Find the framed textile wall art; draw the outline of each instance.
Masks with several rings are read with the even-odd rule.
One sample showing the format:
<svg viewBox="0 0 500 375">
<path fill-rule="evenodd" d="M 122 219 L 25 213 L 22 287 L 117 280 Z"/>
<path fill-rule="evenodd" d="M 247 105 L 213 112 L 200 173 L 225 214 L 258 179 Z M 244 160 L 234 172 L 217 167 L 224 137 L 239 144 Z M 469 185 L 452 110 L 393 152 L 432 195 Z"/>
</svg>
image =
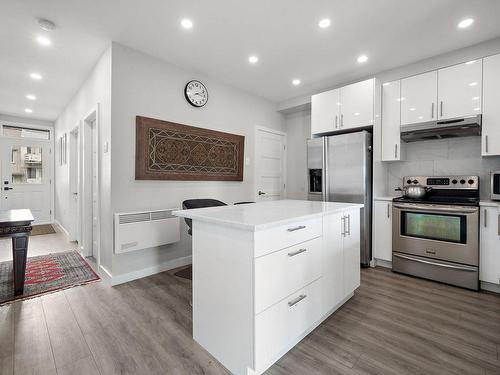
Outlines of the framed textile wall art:
<svg viewBox="0 0 500 375">
<path fill-rule="evenodd" d="M 227 133 L 165 121 L 144 117 L 136 116 L 136 159 L 135 176 L 136 180 L 200 180 L 243 181 L 244 141 L 244 136 Z"/>
</svg>

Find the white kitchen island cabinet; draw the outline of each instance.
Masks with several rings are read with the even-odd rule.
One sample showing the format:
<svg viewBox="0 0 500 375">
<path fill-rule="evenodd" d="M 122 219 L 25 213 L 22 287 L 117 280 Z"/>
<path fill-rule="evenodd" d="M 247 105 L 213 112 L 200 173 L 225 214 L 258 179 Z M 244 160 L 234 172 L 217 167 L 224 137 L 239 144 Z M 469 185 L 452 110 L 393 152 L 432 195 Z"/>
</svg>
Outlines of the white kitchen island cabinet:
<svg viewBox="0 0 500 375">
<path fill-rule="evenodd" d="M 193 219 L 193 338 L 229 370 L 238 375 L 261 374 L 352 296 L 360 281 L 360 210 L 363 206 L 359 204 L 289 200 L 281 200 L 242 205 L 175 211 L 174 215 Z"/>
</svg>

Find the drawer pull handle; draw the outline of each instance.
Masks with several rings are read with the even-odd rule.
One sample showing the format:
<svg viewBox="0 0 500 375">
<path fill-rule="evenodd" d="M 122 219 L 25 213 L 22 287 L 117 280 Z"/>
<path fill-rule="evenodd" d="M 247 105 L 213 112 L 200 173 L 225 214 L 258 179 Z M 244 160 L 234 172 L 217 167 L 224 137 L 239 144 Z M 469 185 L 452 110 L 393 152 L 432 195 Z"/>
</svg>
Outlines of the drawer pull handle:
<svg viewBox="0 0 500 375">
<path fill-rule="evenodd" d="M 303 248 L 298 250 L 297 251 L 288 253 L 288 256 L 291 257 L 298 255 L 307 251 L 307 249 Z"/>
<path fill-rule="evenodd" d="M 288 302 L 289 307 L 292 307 L 297 304 L 301 301 L 307 297 L 307 295 L 306 295 L 302 294 L 304 295 L 300 295 L 295 299 L 293 300 Z"/>
<path fill-rule="evenodd" d="M 289 232 L 293 232 L 299 230 L 304 229 L 307 227 L 305 226 L 301 226 L 303 225 L 292 228 L 288 228 L 287 231 Z"/>
</svg>

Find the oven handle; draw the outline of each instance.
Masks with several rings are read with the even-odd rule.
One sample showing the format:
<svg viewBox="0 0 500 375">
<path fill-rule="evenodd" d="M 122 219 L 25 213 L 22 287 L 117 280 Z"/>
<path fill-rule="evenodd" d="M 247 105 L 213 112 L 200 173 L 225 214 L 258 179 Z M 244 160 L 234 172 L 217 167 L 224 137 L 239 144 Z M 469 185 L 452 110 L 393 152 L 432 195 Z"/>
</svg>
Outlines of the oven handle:
<svg viewBox="0 0 500 375">
<path fill-rule="evenodd" d="M 458 266 L 444 263 L 429 261 L 431 260 L 426 260 L 419 258 L 407 255 L 405 255 L 393 253 L 393 256 L 405 259 L 422 263 L 442 267 L 461 270 L 463 271 L 472 272 L 477 272 L 477 268 L 473 267 L 465 266 Z"/>
<path fill-rule="evenodd" d="M 459 207 L 461 208 L 448 207 L 444 208 L 440 207 L 436 207 L 424 205 L 414 205 L 408 206 L 404 205 L 394 204 L 393 207 L 406 210 L 418 210 L 433 211 L 445 213 L 451 212 L 455 213 L 472 214 L 479 212 L 477 207 L 473 208 L 467 208 Z"/>
</svg>

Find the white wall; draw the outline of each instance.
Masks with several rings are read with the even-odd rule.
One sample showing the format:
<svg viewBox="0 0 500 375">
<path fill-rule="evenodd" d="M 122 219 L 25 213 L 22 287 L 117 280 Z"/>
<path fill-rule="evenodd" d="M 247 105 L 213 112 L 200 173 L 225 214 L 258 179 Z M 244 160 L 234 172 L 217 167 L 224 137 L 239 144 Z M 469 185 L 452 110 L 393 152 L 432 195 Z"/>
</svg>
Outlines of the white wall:
<svg viewBox="0 0 500 375">
<path fill-rule="evenodd" d="M 175 207 L 180 207 L 183 200 L 191 198 L 215 198 L 230 204 L 236 201 L 254 200 L 254 134 L 256 125 L 284 130 L 284 122 L 274 103 L 254 96 L 193 71 L 186 70 L 118 44 L 114 43 L 112 63 L 112 132 L 111 136 L 112 174 L 112 211 L 117 212 Z M 228 132 L 245 136 L 245 156 L 250 159 L 251 166 L 244 166 L 244 182 L 203 181 L 135 181 L 135 119 L 137 115 Z M 191 254 L 191 239 L 183 222 L 181 229 L 181 242 L 160 248 L 113 256 L 112 272 L 114 277 L 152 267 Z M 205 83 L 209 92 L 209 102 L 204 108 L 195 108 L 189 105 L 184 98 L 183 91 L 185 84 L 192 79 L 199 79 Z"/>
<path fill-rule="evenodd" d="M 98 61 L 87 79 L 59 116 L 55 123 L 55 140 L 64 134 L 68 134 L 68 154 L 69 152 L 69 132 L 79 125 L 95 106 L 99 103 L 99 136 L 101 140 L 99 155 L 101 160 L 99 177 L 101 186 L 100 192 L 101 198 L 101 210 L 100 214 L 101 224 L 101 264 L 108 268 L 111 267 L 111 247 L 112 219 L 110 207 L 110 185 L 111 179 L 110 172 L 110 153 L 103 154 L 102 144 L 110 141 L 111 124 L 111 49 L 109 47 Z M 55 203 L 56 209 L 55 218 L 64 228 L 68 229 L 74 213 L 69 210 L 70 197 L 69 184 L 69 164 L 61 165 L 56 161 L 55 166 Z M 55 161 L 59 160 L 59 150 L 56 146 Z"/>
<path fill-rule="evenodd" d="M 311 114 L 310 110 L 305 110 L 287 114 L 285 117 L 285 125 L 287 136 L 287 175 L 286 182 L 287 198 L 294 199 L 307 199 L 308 184 L 307 177 L 307 158 L 303 156 L 307 154 L 307 148 L 306 139 L 310 138 L 311 130 Z"/>
</svg>

